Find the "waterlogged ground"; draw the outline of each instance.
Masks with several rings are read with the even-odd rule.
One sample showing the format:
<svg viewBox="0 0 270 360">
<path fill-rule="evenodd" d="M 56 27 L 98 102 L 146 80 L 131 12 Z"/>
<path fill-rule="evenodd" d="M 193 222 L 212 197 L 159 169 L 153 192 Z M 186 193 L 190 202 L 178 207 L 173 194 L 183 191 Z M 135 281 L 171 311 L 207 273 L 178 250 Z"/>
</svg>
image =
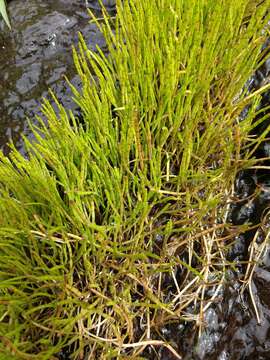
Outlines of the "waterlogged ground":
<svg viewBox="0 0 270 360">
<path fill-rule="evenodd" d="M 83 34 L 89 47 L 94 50 L 97 44 L 104 50 L 104 40 L 94 24 L 89 24 L 88 7 L 98 15 L 99 8 L 98 1 L 84 0 L 12 0 L 7 3 L 12 27 L 10 32 L 1 20 L 0 25 L 0 147 L 6 152 L 8 151 L 7 142 L 12 138 L 18 148 L 22 148 L 20 133 L 30 134 L 25 119 L 27 115 L 32 120 L 37 111 L 42 97 L 47 96 L 48 87 L 52 88 L 62 103 L 69 108 L 73 106 L 70 97 L 70 92 L 63 78 L 65 73 L 74 84 L 78 84 L 78 78 L 74 76 L 74 70 L 70 44 L 78 42 L 78 30 Z M 115 0 L 104 0 L 104 4 L 108 9 L 113 11 Z"/>
<path fill-rule="evenodd" d="M 0 26 L 0 147 L 8 154 L 7 142 L 12 138 L 18 148 L 23 150 L 20 132 L 32 138 L 26 122 L 26 115 L 33 121 L 39 107 L 42 97 L 48 96 L 48 87 L 52 88 L 61 102 L 68 108 L 76 108 L 70 97 L 71 93 L 64 80 L 64 74 L 68 76 L 77 87 L 80 81 L 75 75 L 71 53 L 71 44 L 78 42 L 78 31 L 82 32 L 90 48 L 95 49 L 97 43 L 104 51 L 106 45 L 95 25 L 89 23 L 89 18 L 86 12 L 87 6 L 98 14 L 99 9 L 98 1 L 72 0 L 12 0 L 8 3 L 13 28 L 10 33 L 1 21 Z M 265 360 L 270 359 L 270 252 L 266 251 L 262 261 L 255 270 L 252 287 L 260 318 L 259 324 L 248 292 L 240 294 L 239 284 L 234 280 L 236 274 L 231 274 L 226 287 L 214 305 L 210 307 L 205 315 L 205 328 L 198 342 L 192 325 L 180 323 L 161 329 L 158 336 L 168 340 L 185 360 Z M 241 173 L 236 184 L 236 195 L 239 200 L 232 210 L 231 221 L 235 224 L 241 224 L 248 221 L 258 223 L 270 204 L 270 175 L 267 170 Z M 250 233 L 237 237 L 230 255 L 231 260 L 246 260 L 247 249 L 254 235 L 251 231 Z M 270 66 L 267 62 L 251 81 L 250 88 L 257 88 L 269 80 Z M 148 349 L 144 354 L 146 358 L 168 360 L 176 358 L 163 347 L 154 351 Z M 266 142 L 257 150 L 256 157 L 261 158 L 270 156 L 270 142 Z M 103 0 L 109 10 L 114 11 L 115 0 Z M 264 190 L 251 202 L 250 197 L 259 187 Z M 68 352 L 64 350 L 59 355 L 59 359 L 69 359 Z M 263 104 L 270 104 L 270 92 L 263 97 Z M 266 161 L 261 165 L 270 165 Z M 243 270 L 239 267 L 239 273 Z"/>
</svg>

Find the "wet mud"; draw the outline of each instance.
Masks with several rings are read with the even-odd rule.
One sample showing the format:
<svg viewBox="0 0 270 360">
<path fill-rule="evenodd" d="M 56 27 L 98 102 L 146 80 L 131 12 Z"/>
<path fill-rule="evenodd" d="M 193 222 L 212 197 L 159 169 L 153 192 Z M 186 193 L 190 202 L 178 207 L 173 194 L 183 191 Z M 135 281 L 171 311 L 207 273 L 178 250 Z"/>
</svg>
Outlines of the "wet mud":
<svg viewBox="0 0 270 360">
<path fill-rule="evenodd" d="M 12 139 L 18 149 L 24 152 L 20 133 L 31 136 L 26 120 L 27 116 L 33 123 L 43 97 L 48 97 L 48 88 L 52 89 L 61 103 L 67 108 L 74 108 L 70 90 L 65 81 L 64 74 L 68 77 L 75 86 L 79 86 L 79 78 L 75 76 L 75 71 L 72 57 L 71 46 L 78 43 L 78 30 L 82 33 L 89 47 L 95 51 L 97 45 L 104 51 L 106 50 L 104 39 L 94 23 L 89 24 L 88 8 L 98 15 L 100 11 L 99 1 L 86 0 L 45 0 L 9 0 L 8 6 L 12 28 L 10 32 L 1 19 L 0 23 L 0 124 L 0 148 L 8 153 L 8 141 Z M 104 0 L 104 4 L 111 13 L 115 8 L 115 0 Z"/>
</svg>

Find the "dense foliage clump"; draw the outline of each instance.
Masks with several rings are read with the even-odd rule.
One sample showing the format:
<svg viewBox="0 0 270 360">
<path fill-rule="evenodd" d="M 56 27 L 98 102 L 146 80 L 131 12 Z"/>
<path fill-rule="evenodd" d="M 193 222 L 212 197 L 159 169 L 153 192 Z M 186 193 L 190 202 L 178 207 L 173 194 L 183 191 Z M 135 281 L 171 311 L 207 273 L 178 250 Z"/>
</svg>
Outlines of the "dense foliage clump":
<svg viewBox="0 0 270 360">
<path fill-rule="evenodd" d="M 247 229 L 247 225 L 234 227 L 227 219 L 236 173 L 254 165 L 253 152 L 268 131 L 257 137 L 248 135 L 257 124 L 254 120 L 262 89 L 249 95 L 246 82 L 264 58 L 260 48 L 267 36 L 269 1 L 156 0 L 150 1 L 118 1 L 116 18 L 112 18 L 104 11 L 103 19 L 93 19 L 101 29 L 106 39 L 110 55 L 106 57 L 101 51 L 90 52 L 81 36 L 79 52 L 74 51 L 75 64 L 82 81 L 81 92 L 73 88 L 74 97 L 81 110 L 80 119 L 57 103 L 58 111 L 48 101 L 44 101 L 43 112 L 47 119 L 45 124 L 41 119 L 38 127 L 32 129 L 37 140 L 32 144 L 26 140 L 27 159 L 14 150 L 8 159 L 1 154 L 0 171 L 0 359 L 57 359 L 61 350 L 70 351 L 72 359 L 138 359 L 147 346 L 157 347 L 164 346 L 179 359 L 179 350 L 162 339 L 161 328 L 171 322 L 193 321 L 198 325 L 202 324 L 204 311 L 216 297 L 229 269 L 234 266 L 226 260 L 226 253 L 236 234 Z M 240 114 L 248 104 L 249 111 L 244 120 Z"/>
</svg>

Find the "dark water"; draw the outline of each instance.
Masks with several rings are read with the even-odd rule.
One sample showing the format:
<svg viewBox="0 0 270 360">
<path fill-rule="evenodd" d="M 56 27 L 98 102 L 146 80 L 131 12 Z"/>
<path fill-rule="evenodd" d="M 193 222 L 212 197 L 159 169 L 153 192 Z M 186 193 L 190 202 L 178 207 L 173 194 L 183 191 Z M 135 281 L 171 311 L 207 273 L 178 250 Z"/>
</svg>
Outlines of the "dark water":
<svg viewBox="0 0 270 360">
<path fill-rule="evenodd" d="M 89 17 L 87 13 L 88 7 L 98 15 L 99 9 L 98 1 L 82 0 L 12 0 L 8 2 L 8 6 L 12 28 L 11 33 L 1 20 L 0 27 L 0 146 L 7 154 L 8 148 L 6 144 L 12 138 L 17 147 L 22 150 L 21 132 L 31 136 L 27 126 L 26 117 L 33 119 L 38 110 L 42 98 L 48 95 L 48 87 L 52 88 L 62 103 L 68 108 L 73 108 L 69 90 L 65 83 L 63 76 L 67 75 L 76 86 L 79 82 L 74 70 L 70 45 L 78 42 L 78 30 L 83 34 L 89 47 L 94 50 L 97 44 L 104 50 L 105 45 L 104 40 L 94 24 L 89 24 Z M 103 1 L 109 10 L 113 11 L 115 2 L 114 0 Z"/>
<path fill-rule="evenodd" d="M 78 42 L 78 31 L 82 32 L 90 48 L 94 50 L 97 44 L 105 51 L 104 40 L 94 24 L 90 24 L 86 9 L 90 8 L 98 14 L 99 10 L 98 1 L 72 0 L 10 0 L 9 5 L 10 16 L 13 28 L 10 33 L 1 21 L 0 31 L 0 147 L 8 154 L 7 142 L 12 138 L 19 150 L 23 151 L 20 133 L 32 137 L 25 120 L 28 116 L 33 122 L 42 98 L 48 96 L 48 87 L 52 88 L 61 102 L 68 108 L 74 109 L 76 105 L 72 102 L 70 91 L 63 77 L 65 73 L 76 86 L 80 85 L 74 70 L 70 44 Z M 160 330 L 164 339 L 169 341 L 185 360 L 239 360 L 250 359 L 265 360 L 270 359 L 270 252 L 266 251 L 261 262 L 256 268 L 252 284 L 253 291 L 261 321 L 259 325 L 248 292 L 240 293 L 240 284 L 236 279 L 244 269 L 240 266 L 236 273 L 232 273 L 226 286 L 220 294 L 220 300 L 208 309 L 205 315 L 205 328 L 198 341 L 194 325 L 179 323 Z M 257 225 L 270 204 L 270 173 L 266 169 L 240 173 L 236 183 L 236 197 L 241 201 L 232 206 L 231 221 L 235 224 L 242 224 L 250 221 Z M 236 237 L 235 244 L 229 254 L 229 260 L 236 261 L 247 260 L 247 249 L 254 235 L 253 231 Z M 255 89 L 270 81 L 270 59 L 260 68 L 250 81 L 250 89 Z M 145 358 L 168 360 L 175 357 L 165 349 L 161 349 L 154 353 L 145 353 Z M 270 141 L 265 141 L 254 154 L 259 158 L 270 157 Z M 270 104 L 270 91 L 262 97 L 261 107 Z M 106 0 L 102 2 L 113 12 L 115 1 Z M 256 192 L 260 187 L 263 191 L 250 202 L 250 196 Z M 64 350 L 58 358 L 68 359 L 68 353 Z M 265 128 L 257 128 L 255 132 L 260 133 Z M 269 165 L 269 161 L 263 161 L 260 165 Z"/>
</svg>

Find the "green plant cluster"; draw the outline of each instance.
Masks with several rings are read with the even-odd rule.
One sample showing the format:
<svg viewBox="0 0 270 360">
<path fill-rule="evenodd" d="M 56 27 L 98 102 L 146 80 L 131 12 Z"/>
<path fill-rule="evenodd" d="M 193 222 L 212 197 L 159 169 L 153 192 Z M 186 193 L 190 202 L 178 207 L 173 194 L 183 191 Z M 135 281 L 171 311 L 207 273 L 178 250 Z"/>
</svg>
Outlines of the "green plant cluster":
<svg viewBox="0 0 270 360">
<path fill-rule="evenodd" d="M 53 97 L 58 110 L 46 99 L 42 107 L 47 123 L 40 119 L 37 127 L 31 127 L 37 140 L 31 144 L 26 138 L 27 159 L 14 149 L 9 157 L 0 157 L 0 359 L 57 359 L 60 351 L 71 351 L 71 359 L 142 359 L 149 345 L 156 351 L 163 346 L 180 359 L 181 355 L 176 347 L 162 338 L 162 327 L 173 322 L 190 321 L 202 324 L 204 312 L 217 295 L 226 278 L 227 270 L 234 265 L 226 262 L 226 253 L 236 234 L 247 229 L 248 225 L 234 227 L 227 221 L 234 181 L 238 172 L 254 165 L 253 152 L 269 131 L 255 138 L 248 135 L 258 122 L 254 122 L 262 89 L 249 95 L 244 84 L 263 60 L 261 49 L 267 35 L 269 1 L 223 0 L 158 0 L 148 1 L 118 1 L 116 18 L 109 17 L 105 10 L 102 19 L 93 18 L 105 36 L 110 56 L 88 50 L 81 35 L 79 51 L 74 51 L 74 61 L 82 82 L 81 92 L 72 87 L 75 101 L 81 109 L 83 120 L 68 111 Z M 247 105 L 251 107 L 245 119 L 240 120 L 240 114 Z"/>
</svg>

